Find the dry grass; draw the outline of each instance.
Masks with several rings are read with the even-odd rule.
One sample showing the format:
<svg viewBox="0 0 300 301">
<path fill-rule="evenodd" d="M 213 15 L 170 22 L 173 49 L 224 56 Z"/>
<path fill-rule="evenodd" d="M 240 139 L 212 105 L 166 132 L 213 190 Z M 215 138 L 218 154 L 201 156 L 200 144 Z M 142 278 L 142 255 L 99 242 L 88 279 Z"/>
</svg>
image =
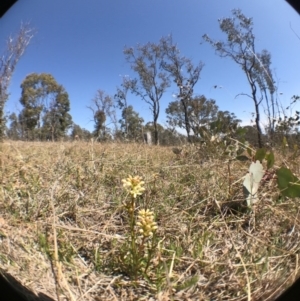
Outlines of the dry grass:
<svg viewBox="0 0 300 301">
<path fill-rule="evenodd" d="M 190 146 L 178 155 L 168 148 L 126 144 L 56 143 L 36 143 L 6 142 L 0 146 L 0 179 L 1 183 L 0 198 L 0 266 L 2 271 L 10 274 L 34 292 L 42 292 L 57 300 L 232 300 L 272 300 L 299 275 L 298 255 L 300 246 L 299 233 L 299 199 L 282 199 L 276 187 L 276 180 L 272 179 L 262 185 L 259 191 L 260 201 L 251 211 L 243 207 L 242 179 L 249 167 L 249 162 L 232 161 L 228 163 L 216 153 Z M 150 208 L 155 214 L 158 225 L 157 235 L 158 243 L 147 277 L 132 280 L 118 264 L 120 257 L 120 250 L 127 238 L 129 228 L 122 201 L 127 197 L 120 181 L 130 175 L 140 175 L 145 182 L 146 191 L 137 201 L 138 208 Z M 299 176 L 297 160 L 285 162 L 278 153 L 276 164 L 289 164 Z"/>
</svg>

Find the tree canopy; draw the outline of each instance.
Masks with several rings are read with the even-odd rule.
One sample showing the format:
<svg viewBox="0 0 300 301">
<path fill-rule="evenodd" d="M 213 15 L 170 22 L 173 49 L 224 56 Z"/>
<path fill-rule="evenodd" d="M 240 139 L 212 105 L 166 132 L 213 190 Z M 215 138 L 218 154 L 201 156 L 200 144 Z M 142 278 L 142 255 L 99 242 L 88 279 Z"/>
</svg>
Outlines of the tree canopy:
<svg viewBox="0 0 300 301">
<path fill-rule="evenodd" d="M 219 110 L 216 100 L 209 99 L 204 95 L 194 95 L 204 64 L 201 60 L 195 62 L 181 53 L 172 36 L 168 35 L 155 42 L 150 42 L 132 47 L 125 47 L 122 51 L 134 74 L 133 78 L 123 76 L 122 83 L 111 96 L 102 89 L 98 89 L 88 108 L 92 111 L 92 120 L 94 124 L 93 136 L 101 141 L 124 138 L 128 141 L 140 141 L 146 131 L 150 131 L 155 144 L 162 143 L 177 143 L 179 135 L 177 131 L 185 130 L 187 142 L 197 141 L 208 130 L 210 135 L 231 132 L 238 127 L 240 121 L 232 112 Z M 10 112 L 4 117 L 4 106 L 8 97 L 8 88 L 11 77 L 18 61 L 23 54 L 33 35 L 32 31 L 27 25 L 21 27 L 19 34 L 14 38 L 9 38 L 6 50 L 0 60 L 0 140 L 2 140 L 6 121 L 10 124 L 5 133 L 10 139 L 49 140 L 54 141 L 67 136 L 74 137 L 90 137 L 91 133 L 74 124 L 70 112 L 70 102 L 68 94 L 62 85 L 57 83 L 54 77 L 47 73 L 33 73 L 27 76 L 21 84 L 22 94 L 20 100 L 23 109 L 19 113 Z M 253 100 L 256 131 L 250 126 L 248 130 L 253 141 L 253 135 L 257 134 L 257 143 L 261 147 L 266 136 L 271 141 L 278 141 L 282 135 L 297 135 L 299 114 L 294 117 L 288 116 L 285 112 L 290 106 L 285 109 L 278 104 L 277 90 L 271 65 L 271 53 L 265 49 L 259 52 L 256 49 L 256 40 L 253 30 L 253 19 L 245 16 L 238 8 L 232 11 L 233 17 L 219 19 L 219 26 L 226 39 L 217 42 L 205 34 L 203 37 L 215 50 L 220 57 L 228 57 L 241 68 L 250 86 L 250 92 L 242 92 L 236 96 L 246 96 Z M 144 120 L 136 110 L 135 103 L 130 99 L 128 92 L 137 97 L 133 101 L 143 101 L 149 106 L 152 120 L 145 125 Z M 161 124 L 161 103 L 171 92 L 174 99 L 168 103 L 165 113 L 167 124 L 165 129 Z M 267 123 L 263 131 L 261 120 L 261 109 L 266 115 Z M 298 101 L 299 97 L 295 96 L 291 103 Z M 283 114 L 284 119 L 277 118 Z"/>
<path fill-rule="evenodd" d="M 158 43 L 148 43 L 144 45 L 138 45 L 135 49 L 131 47 L 126 47 L 124 50 L 125 58 L 130 64 L 132 69 L 136 72 L 138 77 L 130 81 L 130 88 L 132 92 L 138 96 L 148 104 L 152 113 L 153 118 L 154 136 L 155 144 L 158 144 L 158 132 L 157 123 L 160 112 L 160 101 L 165 91 L 170 85 L 170 80 L 168 74 L 162 67 L 162 61 L 163 61 L 165 52 L 162 46 L 162 40 Z"/>
<path fill-rule="evenodd" d="M 63 86 L 58 84 L 51 74 L 43 73 L 40 74 L 32 73 L 25 78 L 21 85 L 22 92 L 20 102 L 23 107 L 21 114 L 22 118 L 22 122 L 25 127 L 25 132 L 28 139 L 34 140 L 35 138 L 46 139 L 50 139 L 53 141 L 63 136 L 68 128 L 72 125 L 72 118 L 69 113 L 70 109 L 70 103 L 68 95 Z"/>
<path fill-rule="evenodd" d="M 165 53 L 164 59 L 162 63 L 162 68 L 168 72 L 170 76 L 173 80 L 177 87 L 178 91 L 176 97 L 180 102 L 180 108 L 183 112 L 184 121 L 184 127 L 187 134 L 188 140 L 190 140 L 191 124 L 191 117 L 189 113 L 189 107 L 193 104 L 191 104 L 195 86 L 200 78 L 200 74 L 204 65 L 201 61 L 195 66 L 190 59 L 180 54 L 180 51 L 177 46 L 173 42 L 171 35 L 161 40 L 162 47 Z"/>
</svg>

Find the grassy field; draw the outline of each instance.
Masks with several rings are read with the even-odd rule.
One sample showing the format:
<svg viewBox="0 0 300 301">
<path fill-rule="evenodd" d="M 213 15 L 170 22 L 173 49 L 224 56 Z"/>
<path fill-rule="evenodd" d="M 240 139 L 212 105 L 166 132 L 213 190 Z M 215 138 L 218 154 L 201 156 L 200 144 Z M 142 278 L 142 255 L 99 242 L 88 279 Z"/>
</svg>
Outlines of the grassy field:
<svg viewBox="0 0 300 301">
<path fill-rule="evenodd" d="M 111 144 L 87 143 L 78 141 L 71 143 L 6 142 L 0 145 L 0 178 L 1 182 L 0 199 L 0 267 L 35 292 L 42 292 L 58 300 L 201 300 L 209 301 L 226 300 L 272 300 L 299 276 L 299 198 L 291 199 L 281 197 L 274 176 L 270 176 L 261 185 L 258 192 L 259 201 L 251 209 L 246 207 L 243 192 L 243 178 L 249 169 L 250 161 L 230 160 L 213 146 L 185 146 L 180 153 L 170 147 L 150 146 L 134 144 Z M 297 156 L 276 152 L 275 168 L 286 165 L 299 175 L 299 161 Z"/>
</svg>

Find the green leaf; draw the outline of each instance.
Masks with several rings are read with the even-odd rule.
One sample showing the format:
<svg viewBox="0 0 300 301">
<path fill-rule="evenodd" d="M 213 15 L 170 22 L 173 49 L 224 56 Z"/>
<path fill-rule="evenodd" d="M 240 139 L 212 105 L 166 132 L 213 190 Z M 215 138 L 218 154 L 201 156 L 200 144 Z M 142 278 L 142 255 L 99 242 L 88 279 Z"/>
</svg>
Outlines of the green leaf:
<svg viewBox="0 0 300 301">
<path fill-rule="evenodd" d="M 266 154 L 265 158 L 267 161 L 267 169 L 269 169 L 273 167 L 275 159 L 274 158 L 274 153 L 272 152 L 268 153 L 270 154 Z"/>
<path fill-rule="evenodd" d="M 288 168 L 282 167 L 277 172 L 277 178 L 278 186 L 280 190 L 282 195 L 285 196 L 292 198 L 296 197 L 300 197 L 300 183 L 298 179 Z"/>
<path fill-rule="evenodd" d="M 261 164 L 263 160 L 264 159 L 266 154 L 266 150 L 263 148 L 261 148 L 257 150 L 254 158 L 255 161 L 259 160 L 260 162 Z"/>
</svg>

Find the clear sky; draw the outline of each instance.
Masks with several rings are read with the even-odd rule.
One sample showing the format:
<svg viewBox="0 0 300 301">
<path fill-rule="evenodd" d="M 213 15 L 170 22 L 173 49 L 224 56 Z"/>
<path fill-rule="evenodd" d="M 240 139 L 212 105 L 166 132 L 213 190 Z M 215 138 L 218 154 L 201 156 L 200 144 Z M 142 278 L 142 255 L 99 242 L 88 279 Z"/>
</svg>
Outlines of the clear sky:
<svg viewBox="0 0 300 301">
<path fill-rule="evenodd" d="M 17 112 L 23 109 L 19 102 L 21 93 L 20 84 L 27 75 L 34 72 L 43 72 L 52 74 L 59 84 L 63 85 L 68 93 L 71 103 L 71 112 L 74 122 L 89 130 L 93 130 L 92 114 L 87 108 L 98 89 L 104 90 L 107 94 L 114 95 L 117 87 L 121 84 L 123 75 L 135 76 L 123 54 L 124 45 L 134 47 L 137 43 L 158 42 L 161 37 L 171 34 L 182 54 L 192 59 L 195 63 L 202 61 L 205 65 L 202 71 L 200 80 L 195 88 L 195 94 L 202 94 L 209 98 L 215 99 L 220 109 L 233 112 L 246 123 L 249 123 L 254 108 L 250 98 L 240 96 L 235 99 L 236 94 L 250 92 L 245 75 L 229 58 L 219 58 L 211 47 L 201 39 L 204 33 L 215 39 L 225 39 L 218 26 L 218 18 L 231 17 L 231 10 L 239 7 L 247 17 L 253 17 L 257 52 L 266 49 L 272 54 L 272 68 L 276 74 L 276 82 L 280 93 L 279 100 L 285 104 L 289 104 L 292 94 L 300 95 L 300 39 L 294 34 L 293 29 L 300 37 L 300 17 L 284 0 L 19 0 L 0 21 L 0 54 L 4 48 L 7 37 L 17 32 L 21 22 L 30 22 L 36 33 L 24 56 L 19 61 L 10 86 L 10 97 L 5 111 Z M 147 122 L 152 120 L 148 105 L 133 95 L 128 94 L 128 100 Z M 169 102 L 173 100 L 172 94 L 176 92 L 176 87 L 170 87 L 166 92 L 161 102 L 162 107 L 159 122 L 164 125 L 166 120 L 164 112 Z M 223 86 L 214 90 L 214 85 Z"/>
</svg>

